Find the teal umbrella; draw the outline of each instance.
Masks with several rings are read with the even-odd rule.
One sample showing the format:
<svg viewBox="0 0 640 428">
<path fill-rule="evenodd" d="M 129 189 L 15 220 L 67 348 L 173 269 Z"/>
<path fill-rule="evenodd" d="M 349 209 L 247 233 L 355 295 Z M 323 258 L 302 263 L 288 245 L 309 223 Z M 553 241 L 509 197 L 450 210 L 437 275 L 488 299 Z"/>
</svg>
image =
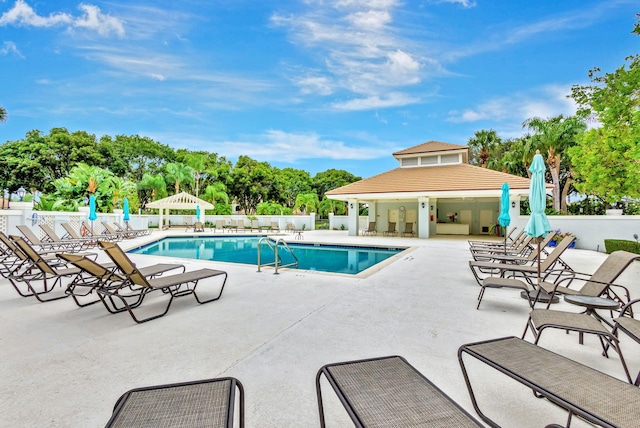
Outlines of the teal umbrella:
<svg viewBox="0 0 640 428">
<path fill-rule="evenodd" d="M 546 169 L 542 155 L 537 151 L 529 170 L 531 175 L 529 194 L 529 202 L 531 211 L 529 220 L 525 228 L 525 233 L 529 236 L 536 238 L 538 245 L 537 263 L 538 269 L 538 286 L 541 280 L 540 263 L 540 242 L 552 229 L 545 213 L 546 203 L 546 189 L 544 176 Z"/>
<path fill-rule="evenodd" d="M 125 198 L 123 204 L 123 220 L 126 222 L 130 220 L 130 211 L 128 198 Z"/>
<path fill-rule="evenodd" d="M 506 233 L 506 227 L 509 226 L 510 222 L 509 207 L 510 203 L 509 198 L 509 186 L 506 182 L 502 184 L 501 206 L 501 210 L 498 219 L 499 224 L 503 227 Z M 506 236 L 504 241 L 505 249 L 505 254 L 506 252 Z"/>
<path fill-rule="evenodd" d="M 196 205 L 196 217 L 197 221 L 200 221 L 201 219 L 201 210 L 200 205 Z"/>
<path fill-rule="evenodd" d="M 531 176 L 529 194 L 529 201 L 531 213 L 529 220 L 525 228 L 525 233 L 531 237 L 544 238 L 552 229 L 545 213 L 546 203 L 546 190 L 544 176 L 546 168 L 541 154 L 537 152 L 529 169 Z"/>
<path fill-rule="evenodd" d="M 89 214 L 88 218 L 91 222 L 91 231 L 92 235 L 94 234 L 93 227 L 93 221 L 95 221 L 98 217 L 97 218 L 96 207 L 96 201 L 95 196 L 91 195 L 89 199 Z"/>
</svg>

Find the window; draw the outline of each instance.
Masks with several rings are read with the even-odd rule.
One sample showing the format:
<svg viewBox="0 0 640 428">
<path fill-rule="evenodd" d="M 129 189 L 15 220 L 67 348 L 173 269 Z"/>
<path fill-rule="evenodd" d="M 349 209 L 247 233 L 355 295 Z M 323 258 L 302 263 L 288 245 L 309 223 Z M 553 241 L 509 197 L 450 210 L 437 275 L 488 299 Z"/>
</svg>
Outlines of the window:
<svg viewBox="0 0 640 428">
<path fill-rule="evenodd" d="M 402 159 L 402 165 L 403 167 L 408 166 L 417 166 L 418 164 L 418 158 L 406 158 Z"/>
<path fill-rule="evenodd" d="M 421 157 L 421 165 L 433 165 L 438 163 L 438 159 L 437 156 L 424 156 L 426 157 Z"/>
<path fill-rule="evenodd" d="M 442 155 L 441 158 L 441 163 L 444 164 L 459 163 L 459 155 L 457 154 L 452 154 L 448 155 Z"/>
</svg>

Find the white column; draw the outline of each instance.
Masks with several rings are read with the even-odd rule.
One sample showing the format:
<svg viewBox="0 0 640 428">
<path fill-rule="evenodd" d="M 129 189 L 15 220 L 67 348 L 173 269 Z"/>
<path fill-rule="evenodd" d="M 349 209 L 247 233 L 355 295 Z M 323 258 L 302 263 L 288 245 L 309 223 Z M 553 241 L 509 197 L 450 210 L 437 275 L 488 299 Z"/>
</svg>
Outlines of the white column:
<svg viewBox="0 0 640 428">
<path fill-rule="evenodd" d="M 429 198 L 420 197 L 422 198 L 418 198 L 418 238 L 428 239 L 430 235 L 430 216 L 430 209 Z"/>
<path fill-rule="evenodd" d="M 359 232 L 359 226 L 358 222 L 359 216 L 359 203 L 357 199 L 349 199 L 348 202 L 348 235 L 351 236 L 358 236 Z"/>
</svg>

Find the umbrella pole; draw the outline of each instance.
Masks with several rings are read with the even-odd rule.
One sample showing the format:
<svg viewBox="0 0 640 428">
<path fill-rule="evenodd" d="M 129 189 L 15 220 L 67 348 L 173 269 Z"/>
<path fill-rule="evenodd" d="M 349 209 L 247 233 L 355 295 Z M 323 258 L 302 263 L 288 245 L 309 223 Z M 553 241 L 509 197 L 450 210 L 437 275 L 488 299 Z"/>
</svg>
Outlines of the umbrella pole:
<svg viewBox="0 0 640 428">
<path fill-rule="evenodd" d="M 540 292 L 541 286 L 541 275 L 540 256 L 541 252 L 540 245 L 540 239 L 538 236 L 537 250 L 538 254 L 537 255 L 537 269 L 538 273 L 537 277 L 538 281 L 538 292 Z"/>
</svg>

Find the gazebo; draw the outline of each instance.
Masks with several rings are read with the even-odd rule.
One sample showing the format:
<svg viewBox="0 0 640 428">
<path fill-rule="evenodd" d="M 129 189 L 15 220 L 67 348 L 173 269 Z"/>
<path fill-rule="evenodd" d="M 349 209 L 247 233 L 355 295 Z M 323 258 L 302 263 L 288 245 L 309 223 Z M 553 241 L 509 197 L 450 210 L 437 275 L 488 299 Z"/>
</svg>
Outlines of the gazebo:
<svg viewBox="0 0 640 428">
<path fill-rule="evenodd" d="M 214 205 L 185 192 L 182 192 L 177 194 L 146 204 L 147 208 L 159 209 L 159 228 L 162 228 L 163 224 L 163 216 L 169 217 L 169 210 L 195 210 L 198 204 L 202 210 L 213 209 Z M 164 213 L 166 209 L 166 215 Z"/>
</svg>

